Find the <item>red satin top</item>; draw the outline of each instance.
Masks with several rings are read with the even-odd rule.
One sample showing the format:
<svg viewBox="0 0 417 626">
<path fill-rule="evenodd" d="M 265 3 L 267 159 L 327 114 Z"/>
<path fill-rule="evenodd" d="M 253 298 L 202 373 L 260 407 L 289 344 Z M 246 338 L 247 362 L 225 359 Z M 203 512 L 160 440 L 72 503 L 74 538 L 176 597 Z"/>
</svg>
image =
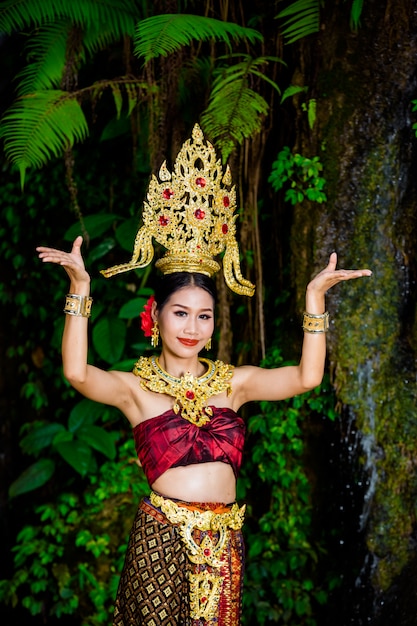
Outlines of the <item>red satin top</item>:
<svg viewBox="0 0 417 626">
<path fill-rule="evenodd" d="M 213 414 L 209 422 L 199 427 L 189 422 L 171 409 L 156 417 L 144 421 L 132 428 L 138 457 L 150 485 L 154 483 L 164 472 L 171 468 L 199 463 L 220 461 L 231 465 L 236 478 L 241 467 L 245 433 L 245 422 L 232 409 L 212 407 Z"/>
</svg>

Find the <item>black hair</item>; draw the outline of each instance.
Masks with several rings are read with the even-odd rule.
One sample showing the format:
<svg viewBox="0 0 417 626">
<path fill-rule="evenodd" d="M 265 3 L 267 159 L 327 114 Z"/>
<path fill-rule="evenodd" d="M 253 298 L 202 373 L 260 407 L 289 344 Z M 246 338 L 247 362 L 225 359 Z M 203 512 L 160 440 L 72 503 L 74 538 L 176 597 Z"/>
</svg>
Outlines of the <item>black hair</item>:
<svg viewBox="0 0 417 626">
<path fill-rule="evenodd" d="M 158 281 L 155 287 L 155 299 L 158 311 L 160 312 L 171 295 L 182 288 L 192 286 L 198 287 L 203 289 L 211 295 L 215 305 L 217 300 L 217 292 L 215 283 L 213 279 L 201 273 L 175 272 L 175 273 L 163 275 Z"/>
</svg>

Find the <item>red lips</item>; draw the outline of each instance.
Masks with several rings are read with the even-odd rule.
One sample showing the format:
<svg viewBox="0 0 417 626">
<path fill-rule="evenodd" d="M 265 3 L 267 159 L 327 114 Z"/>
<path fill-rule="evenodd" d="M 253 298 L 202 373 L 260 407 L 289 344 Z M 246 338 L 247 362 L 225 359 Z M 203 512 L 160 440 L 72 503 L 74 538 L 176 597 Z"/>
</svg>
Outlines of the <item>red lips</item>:
<svg viewBox="0 0 417 626">
<path fill-rule="evenodd" d="M 198 344 L 198 340 L 193 339 L 179 338 L 178 337 L 179 342 L 186 346 L 192 347 L 197 345 Z"/>
</svg>

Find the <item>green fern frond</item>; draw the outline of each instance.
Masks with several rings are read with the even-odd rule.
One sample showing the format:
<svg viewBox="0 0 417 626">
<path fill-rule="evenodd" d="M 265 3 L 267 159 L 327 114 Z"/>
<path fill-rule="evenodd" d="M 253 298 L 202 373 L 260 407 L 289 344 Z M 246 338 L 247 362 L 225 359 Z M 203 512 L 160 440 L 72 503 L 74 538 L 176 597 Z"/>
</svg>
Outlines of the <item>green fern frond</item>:
<svg viewBox="0 0 417 626">
<path fill-rule="evenodd" d="M 132 84 L 127 84 L 125 85 L 128 102 L 128 108 L 127 115 L 129 118 L 134 109 L 137 105 L 139 101 L 139 95 L 138 90 L 136 86 Z"/>
<path fill-rule="evenodd" d="M 311 34 L 318 33 L 320 26 L 320 0 L 297 0 L 278 14 L 275 18 L 282 19 L 292 16 L 284 22 L 282 32 L 287 44 L 292 43 Z"/>
<path fill-rule="evenodd" d="M 212 95 L 208 106 L 201 117 L 201 124 L 204 131 L 213 139 L 221 154 L 224 163 L 237 144 L 241 144 L 245 139 L 258 132 L 261 128 L 263 119 L 269 108 L 267 103 L 263 97 L 242 83 L 227 82 L 222 84 L 221 88 L 217 87 L 216 92 Z"/>
<path fill-rule="evenodd" d="M 4 137 L 5 152 L 9 160 L 17 166 L 20 172 L 22 188 L 24 184 L 26 170 L 31 167 L 42 167 L 53 157 L 59 156 L 68 148 L 73 146 L 76 141 L 82 141 L 88 134 L 88 126 L 80 105 L 68 92 L 48 90 L 32 94 L 19 99 L 8 109 L 0 124 L 0 137 Z"/>
<path fill-rule="evenodd" d="M 85 28 L 83 35 L 83 45 L 86 52 L 91 56 L 99 51 L 104 49 L 115 42 L 119 41 L 126 34 L 133 37 L 138 19 L 138 17 L 129 25 L 129 29 L 124 29 L 114 28 L 112 22 L 100 23 L 94 23 Z"/>
<path fill-rule="evenodd" d="M 140 15 L 137 3 L 130 0 L 90 0 L 7 0 L 1 3 L 0 12 L 0 32 L 11 34 L 17 31 L 24 30 L 29 26 L 39 26 L 63 18 L 68 18 L 73 22 L 91 28 L 94 24 L 104 26 L 109 23 L 113 30 L 121 36 L 125 34 L 133 35 L 134 29 Z"/>
<path fill-rule="evenodd" d="M 106 90 L 110 89 L 112 93 L 115 105 L 117 119 L 121 118 L 126 96 L 127 102 L 127 111 L 126 116 L 130 115 L 139 102 L 142 94 L 154 90 L 146 83 L 133 78 L 123 76 L 117 79 L 97 81 L 92 85 L 77 92 L 79 96 L 87 94 L 91 94 L 91 100 L 94 102 L 98 100 Z"/>
<path fill-rule="evenodd" d="M 266 81 L 280 93 L 279 86 L 259 70 L 270 61 L 283 62 L 277 57 L 263 57 L 253 58 L 249 55 L 242 55 L 234 54 L 221 59 L 243 57 L 242 61 L 229 67 L 218 68 L 211 93 L 209 104 L 201 118 L 202 127 L 216 143 L 222 155 L 222 160 L 226 161 L 236 144 L 240 144 L 247 138 L 257 133 L 261 129 L 263 120 L 269 109 L 267 102 L 261 95 L 249 88 L 248 80 L 251 75 Z"/>
<path fill-rule="evenodd" d="M 29 63 L 17 77 L 21 79 L 17 92 L 19 96 L 21 96 L 53 87 L 58 87 L 62 78 L 65 64 L 67 40 L 71 24 L 68 20 L 59 20 L 54 23 L 39 28 L 29 41 L 26 48 Z"/>
<path fill-rule="evenodd" d="M 252 43 L 264 39 L 258 30 L 243 27 L 237 24 L 222 21 L 202 16 L 186 14 L 166 14 L 153 16 L 140 21 L 137 26 L 134 38 L 134 51 L 137 56 L 144 57 L 145 63 L 156 56 L 165 56 L 194 41 L 203 41 L 211 39 L 220 40 L 228 44 L 233 40 L 243 39 Z"/>
<path fill-rule="evenodd" d="M 221 78 L 214 83 L 212 93 L 215 93 L 217 89 L 221 89 L 224 83 L 245 80 L 251 75 L 256 76 L 267 82 L 276 90 L 281 93 L 280 87 L 259 69 L 271 62 L 278 62 L 287 65 L 281 58 L 273 56 L 263 56 L 254 58 L 249 55 L 238 53 L 234 53 L 229 55 L 219 57 L 219 61 L 230 60 L 236 58 L 242 58 L 242 61 L 231 66 L 218 69 L 217 72 Z"/>
<path fill-rule="evenodd" d="M 245 87 L 237 92 L 233 84 L 229 84 L 222 91 L 218 98 L 211 102 L 201 117 L 201 124 L 205 133 L 213 139 L 221 153 L 222 161 L 225 162 L 237 144 L 243 143 L 244 139 L 248 138 L 261 130 L 263 120 L 269 109 L 268 104 L 262 96 L 249 88 Z"/>
<path fill-rule="evenodd" d="M 71 22 L 66 17 L 50 24 L 39 27 L 29 40 L 26 49 L 29 63 L 17 77 L 22 79 L 18 89 L 18 95 L 21 96 L 46 89 L 59 87 L 65 65 L 68 35 L 71 28 Z M 86 52 L 91 55 L 120 39 L 120 32 L 114 30 L 109 23 L 101 28 L 100 24 L 94 24 L 89 28 L 85 28 L 82 44 Z M 82 50 L 80 60 L 85 61 L 85 55 Z"/>
<path fill-rule="evenodd" d="M 353 0 L 351 9 L 350 20 L 350 25 L 352 30 L 356 31 L 360 25 L 360 20 L 362 12 L 363 6 L 363 0 Z"/>
</svg>

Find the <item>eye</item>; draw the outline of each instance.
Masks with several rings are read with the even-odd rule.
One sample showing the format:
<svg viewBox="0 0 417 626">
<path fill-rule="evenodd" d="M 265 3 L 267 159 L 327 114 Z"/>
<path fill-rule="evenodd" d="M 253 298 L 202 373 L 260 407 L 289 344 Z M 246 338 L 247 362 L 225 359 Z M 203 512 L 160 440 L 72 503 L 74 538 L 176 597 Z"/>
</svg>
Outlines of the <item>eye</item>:
<svg viewBox="0 0 417 626">
<path fill-rule="evenodd" d="M 186 316 L 186 312 L 181 310 L 179 310 L 174 312 L 174 315 L 181 317 L 182 317 Z"/>
<path fill-rule="evenodd" d="M 202 314 L 198 317 L 200 317 L 200 319 L 207 320 L 211 319 L 212 316 L 208 314 Z"/>
</svg>

